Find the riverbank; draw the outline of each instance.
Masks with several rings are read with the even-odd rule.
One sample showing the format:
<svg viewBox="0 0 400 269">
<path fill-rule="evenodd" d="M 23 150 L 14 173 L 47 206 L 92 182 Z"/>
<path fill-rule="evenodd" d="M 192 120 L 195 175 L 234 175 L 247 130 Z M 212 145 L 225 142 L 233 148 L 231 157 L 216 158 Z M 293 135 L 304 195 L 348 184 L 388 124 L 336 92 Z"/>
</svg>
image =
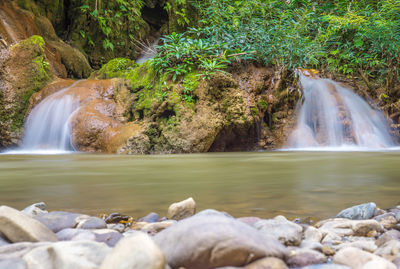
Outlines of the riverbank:
<svg viewBox="0 0 400 269">
<path fill-rule="evenodd" d="M 264 268 L 316 268 L 320 269 L 369 268 L 398 268 L 400 264 L 400 205 L 386 210 L 381 209 L 371 202 L 345 209 L 332 218 L 315 223 L 306 219 L 293 221 L 281 216 L 270 219 L 263 219 L 251 216 L 236 218 L 227 213 L 209 209 L 196 213 L 196 203 L 191 197 L 183 201 L 169 205 L 166 217 L 153 212 L 143 217 L 125 215 L 116 213 L 94 216 L 58 211 L 48 212 L 45 203 L 38 203 L 30 206 L 21 211 L 5 206 L 0 206 L 0 268 L 83 268 L 142 268 L 160 269 L 169 268 L 227 268 L 259 269 Z"/>
</svg>

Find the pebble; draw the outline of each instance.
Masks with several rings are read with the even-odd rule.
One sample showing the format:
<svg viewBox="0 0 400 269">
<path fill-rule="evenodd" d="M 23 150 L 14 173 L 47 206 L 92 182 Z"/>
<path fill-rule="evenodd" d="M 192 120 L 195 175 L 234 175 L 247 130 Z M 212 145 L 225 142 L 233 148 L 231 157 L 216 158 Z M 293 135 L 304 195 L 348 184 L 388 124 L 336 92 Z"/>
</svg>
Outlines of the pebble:
<svg viewBox="0 0 400 269">
<path fill-rule="evenodd" d="M 393 240 L 397 240 L 400 241 L 400 231 L 396 230 L 389 230 L 382 234 L 375 242 L 377 246 L 380 246 L 384 244 L 389 241 Z"/>
<path fill-rule="evenodd" d="M 167 218 L 170 219 L 177 220 L 181 220 L 194 215 L 196 211 L 196 204 L 192 197 L 189 198 L 180 202 L 171 204 L 169 208 L 168 209 Z"/>
<path fill-rule="evenodd" d="M 81 218 L 85 215 L 66 212 L 60 211 L 56 211 L 36 216 L 35 219 L 39 221 L 45 225 L 54 232 L 56 233 L 64 229 L 69 228 L 75 228 L 79 221 L 79 218 Z"/>
<path fill-rule="evenodd" d="M 31 217 L 48 213 L 46 204 L 43 202 L 39 202 L 41 203 L 36 203 L 29 206 L 22 210 L 21 212 Z"/>
<path fill-rule="evenodd" d="M 144 217 L 141 218 L 137 221 L 139 222 L 143 222 L 152 223 L 157 222 L 160 218 L 160 217 L 157 213 L 151 212 L 153 213 L 150 213 Z"/>
<path fill-rule="evenodd" d="M 268 257 L 266 258 L 260 259 L 244 267 L 246 268 L 243 269 L 288 269 L 287 265 L 280 259 L 272 257 Z"/>
<path fill-rule="evenodd" d="M 342 249 L 336 253 L 333 259 L 334 262 L 348 266 L 355 269 L 361 268 L 366 269 L 368 268 L 373 269 L 396 269 L 396 266 L 392 263 L 378 256 L 362 250 L 352 247 L 348 247 Z"/>
<path fill-rule="evenodd" d="M 371 218 L 374 216 L 376 208 L 376 204 L 372 202 L 359 205 L 357 205 L 343 210 L 338 214 L 337 214 L 336 218 L 343 218 L 355 220 L 366 220 Z"/>
<path fill-rule="evenodd" d="M 298 249 L 290 252 L 288 257 L 286 258 L 286 262 L 289 266 L 290 267 L 302 267 L 314 264 L 319 264 L 327 262 L 327 257 L 323 254 L 317 251 L 310 249 Z"/>
<path fill-rule="evenodd" d="M 122 239 L 115 247 L 111 253 L 106 257 L 100 268 L 101 269 L 111 269 L 109 268 L 118 269 L 164 269 L 166 264 L 164 255 L 160 249 L 149 236 L 141 232 L 136 232 L 131 235 Z"/>
</svg>

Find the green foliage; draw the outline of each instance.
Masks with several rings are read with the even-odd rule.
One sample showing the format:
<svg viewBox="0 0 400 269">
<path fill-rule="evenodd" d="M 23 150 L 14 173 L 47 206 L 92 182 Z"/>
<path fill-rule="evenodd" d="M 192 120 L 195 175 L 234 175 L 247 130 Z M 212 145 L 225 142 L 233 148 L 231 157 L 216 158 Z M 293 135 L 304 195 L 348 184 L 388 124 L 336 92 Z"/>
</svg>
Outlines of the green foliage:
<svg viewBox="0 0 400 269">
<path fill-rule="evenodd" d="M 205 39 L 187 37 L 186 34 L 179 34 L 175 33 L 162 37 L 163 45 L 159 47 L 158 54 L 151 61 L 152 65 L 158 73 L 163 73 L 170 74 L 173 81 L 199 69 L 203 78 L 209 78 L 211 74 L 227 68 L 227 65 L 230 61 L 226 54 L 216 54 L 219 50 L 218 45 L 212 44 L 209 40 Z"/>
<path fill-rule="evenodd" d="M 116 46 L 121 47 L 125 47 L 127 43 L 135 43 L 134 37 L 141 31 L 141 25 L 137 22 L 142 22 L 141 11 L 144 5 L 144 0 L 138 0 L 133 1 L 125 0 L 104 1 L 103 6 L 101 6 L 101 1 L 96 0 L 94 5 L 93 1 L 85 0 L 83 5 L 79 7 L 80 11 L 88 16 L 89 21 L 91 21 L 93 26 L 96 27 L 103 36 L 102 46 L 104 50 L 113 51 Z M 89 44 L 94 46 L 93 37 L 87 34 L 85 31 L 81 30 L 80 34 L 82 38 L 87 38 Z M 123 35 L 121 35 L 121 32 L 127 32 L 128 39 Z"/>
<path fill-rule="evenodd" d="M 195 5 L 200 14 L 199 27 L 190 29 L 182 34 L 172 34 L 163 38 L 164 43 L 153 63 L 157 71 L 170 73 L 174 79 L 198 69 L 203 71 L 203 77 L 207 77 L 215 71 L 225 70 L 229 62 L 235 60 L 250 60 L 269 65 L 291 69 L 299 67 L 325 69 L 351 76 L 361 72 L 371 77 L 383 78 L 390 72 L 398 76 L 400 71 L 397 67 L 400 63 L 400 0 L 321 1 L 301 0 L 284 1 L 280 0 L 256 0 L 242 1 L 220 0 L 195 1 Z"/>
</svg>

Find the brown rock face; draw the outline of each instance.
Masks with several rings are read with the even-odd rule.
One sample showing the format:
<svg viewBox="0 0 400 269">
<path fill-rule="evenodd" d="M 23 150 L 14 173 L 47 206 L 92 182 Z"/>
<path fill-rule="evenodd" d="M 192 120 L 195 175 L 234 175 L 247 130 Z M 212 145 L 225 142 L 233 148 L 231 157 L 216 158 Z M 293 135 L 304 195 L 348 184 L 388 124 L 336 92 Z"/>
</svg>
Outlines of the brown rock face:
<svg viewBox="0 0 400 269">
<path fill-rule="evenodd" d="M 48 96 L 60 90 L 65 90 L 62 96 L 70 95 L 79 101 L 80 108 L 74 114 L 71 120 L 71 142 L 78 151 L 115 153 L 127 141 L 130 136 L 140 132 L 142 127 L 138 123 L 127 122 L 121 111 L 123 111 L 120 104 L 114 101 L 114 96 L 116 91 L 124 91 L 124 84 L 118 79 L 110 80 L 85 80 L 75 82 L 71 80 L 59 80 L 52 83 L 47 86 L 41 91 L 32 96 L 30 110 Z"/>
</svg>

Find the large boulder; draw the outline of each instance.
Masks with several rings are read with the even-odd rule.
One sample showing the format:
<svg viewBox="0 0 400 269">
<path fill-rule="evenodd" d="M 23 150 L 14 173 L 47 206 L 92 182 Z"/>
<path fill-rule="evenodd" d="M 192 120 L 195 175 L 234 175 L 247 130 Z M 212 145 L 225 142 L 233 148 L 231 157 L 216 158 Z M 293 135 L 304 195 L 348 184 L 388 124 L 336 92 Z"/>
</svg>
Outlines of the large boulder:
<svg viewBox="0 0 400 269">
<path fill-rule="evenodd" d="M 161 248 L 165 255 L 168 264 L 173 268 L 177 268 L 182 267 L 194 269 L 208 269 L 225 266 L 244 266 L 258 259 L 270 256 L 274 257 L 283 258 L 287 253 L 285 248 L 279 241 L 256 230 L 248 225 L 234 219 L 216 214 L 210 215 L 200 215 L 187 218 L 168 228 L 157 234 L 154 238 L 157 245 Z"/>
<path fill-rule="evenodd" d="M 338 218 L 345 218 L 355 220 L 364 220 L 369 219 L 373 217 L 376 209 L 376 204 L 372 202 L 368 203 L 364 203 L 366 204 L 357 205 L 343 210 L 335 217 Z"/>
<path fill-rule="evenodd" d="M 55 234 L 43 224 L 36 220 L 15 209 L 5 206 L 0 206 L 0 233 L 4 235 L 6 238 L 12 242 L 30 242 L 53 241 L 58 241 L 58 240 Z"/>
</svg>

